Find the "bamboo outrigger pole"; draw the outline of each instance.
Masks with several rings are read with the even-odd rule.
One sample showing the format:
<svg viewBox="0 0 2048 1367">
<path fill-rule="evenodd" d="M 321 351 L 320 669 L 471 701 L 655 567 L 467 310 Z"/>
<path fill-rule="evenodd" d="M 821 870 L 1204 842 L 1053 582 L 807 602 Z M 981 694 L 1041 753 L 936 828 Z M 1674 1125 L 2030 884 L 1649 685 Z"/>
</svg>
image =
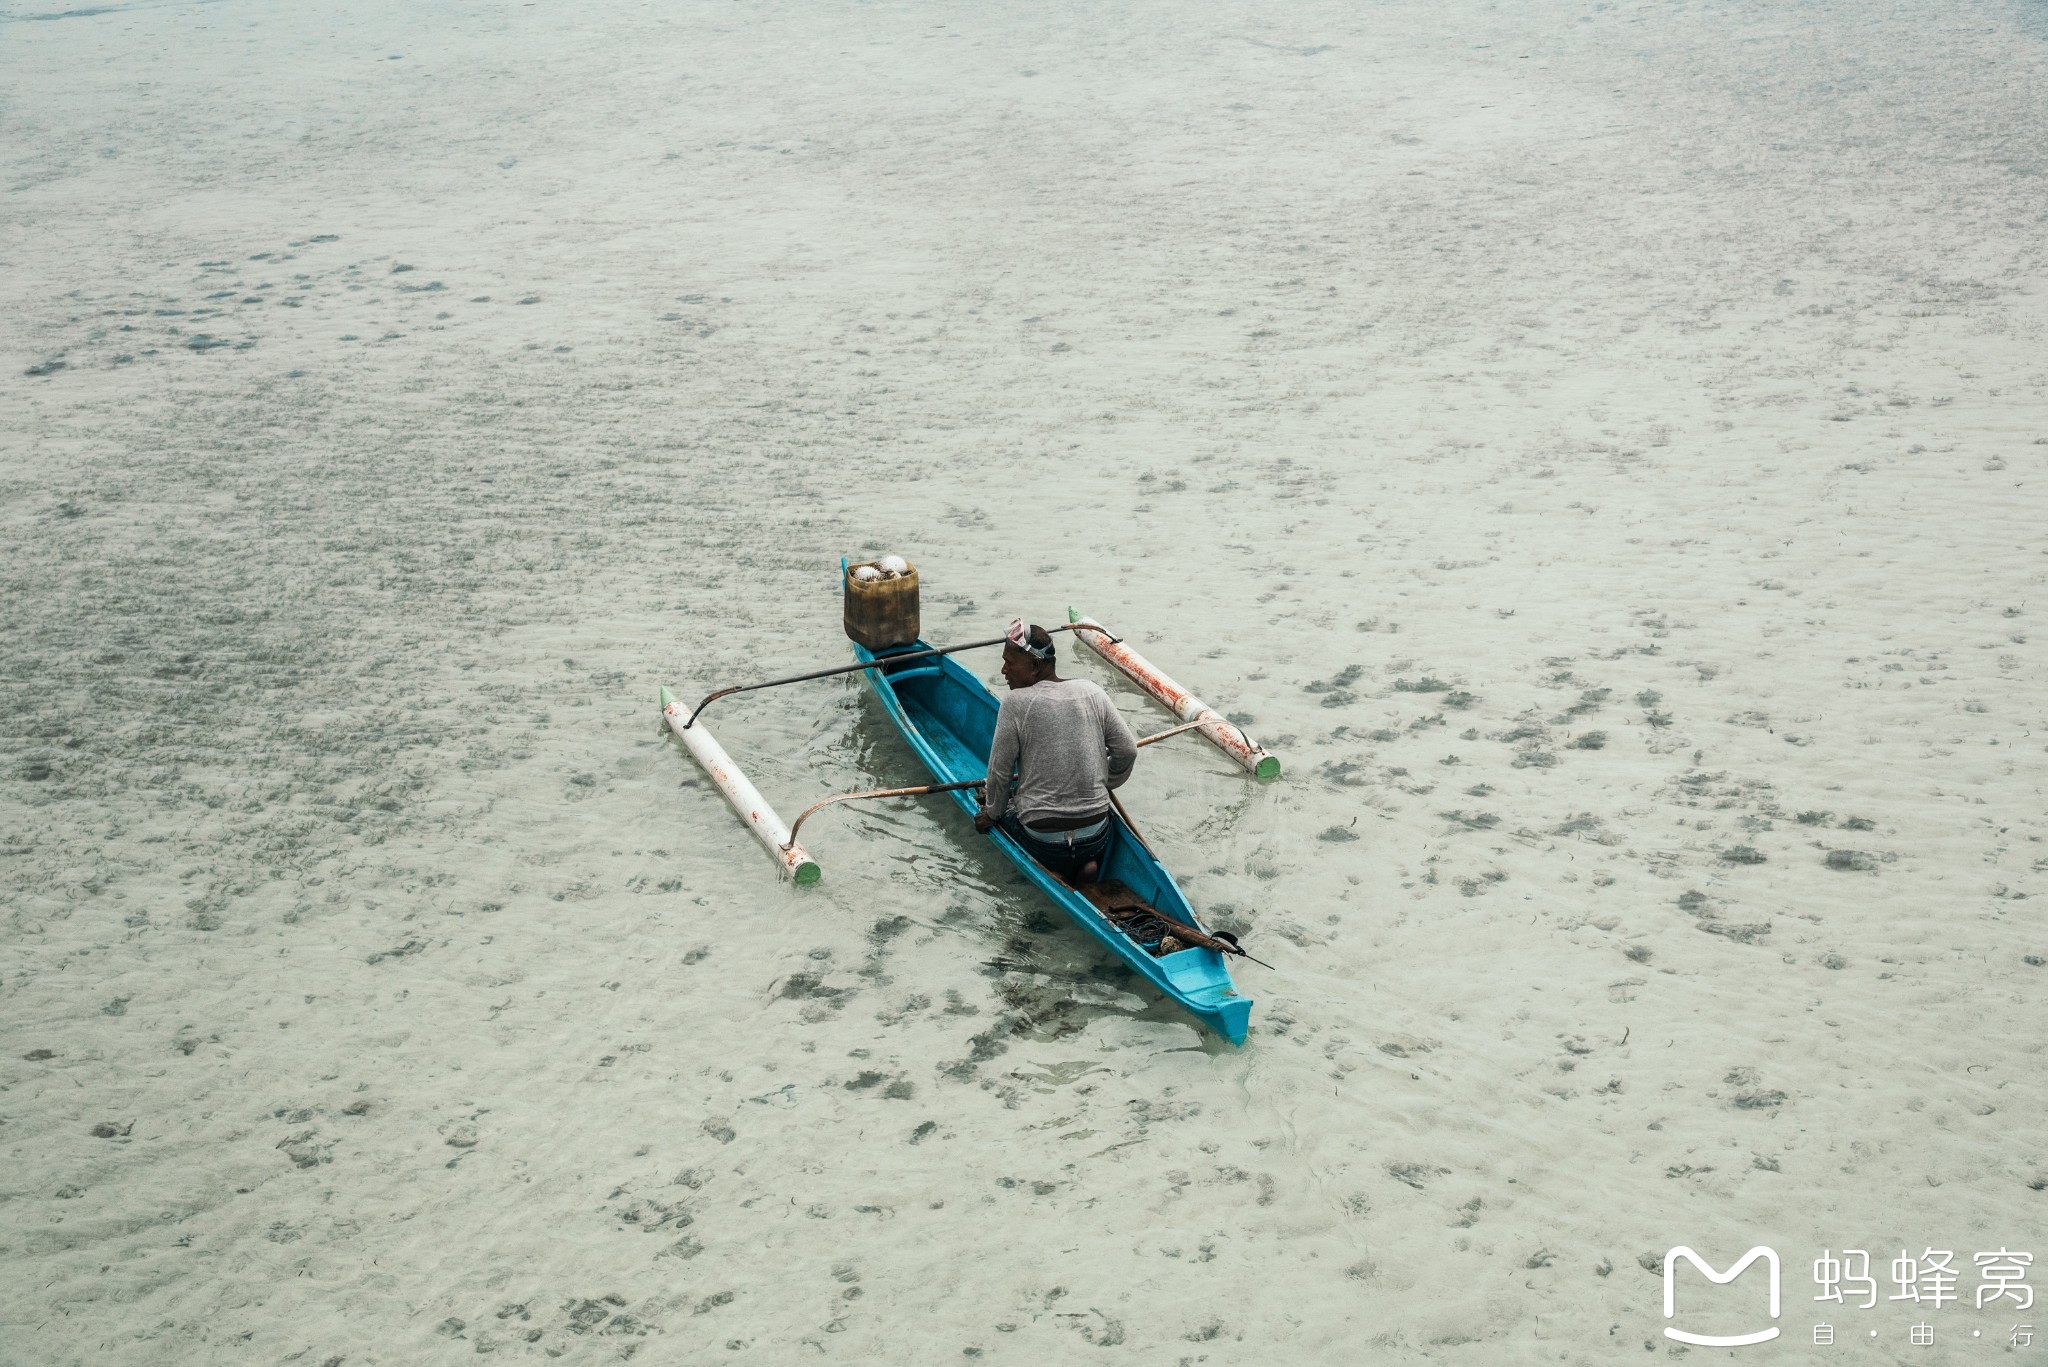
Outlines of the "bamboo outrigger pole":
<svg viewBox="0 0 2048 1367">
<path fill-rule="evenodd" d="M 673 723 L 679 732 L 691 729 L 702 712 L 713 702 L 731 695 L 869 669 L 889 667 L 915 660 L 942 656 L 966 650 L 1004 644 L 1008 638 L 999 636 L 994 638 L 880 657 L 874 660 L 826 668 L 791 676 L 722 688 L 707 695 L 689 712 Z M 1047 629 L 1051 631 L 1078 631 L 1084 629 L 1079 624 Z M 1087 631 L 1108 633 L 1097 624 L 1087 623 Z M 1108 637 L 1113 644 L 1121 638 Z"/>
<path fill-rule="evenodd" d="M 809 817 L 824 807 L 851 800 L 878 799 L 936 794 L 985 787 L 985 778 L 949 783 L 843 793 L 825 798 L 805 808 L 789 826 L 788 840 L 779 848 L 787 849 L 794 845 L 797 832 Z M 1138 739 L 1136 745 L 1142 747 L 1197 727 L 1201 723 L 1188 723 Z M 1123 809 L 1115 794 L 1111 793 L 1110 798 L 1121 814 Z M 1132 833 L 1144 844 L 1142 836 L 1132 826 Z M 1128 813 L 1124 813 L 1128 825 Z"/>
<path fill-rule="evenodd" d="M 918 786 L 838 794 L 814 803 L 803 811 L 789 827 L 789 837 L 785 849 L 794 847 L 796 834 L 805 820 L 823 807 L 851 800 L 927 795 L 983 787 L 985 780 L 976 779 L 943 784 Z"/>
<path fill-rule="evenodd" d="M 794 883 L 802 887 L 818 882 L 822 870 L 795 841 L 793 834 L 704 726 L 686 726 L 680 706 L 665 685 L 659 695 L 665 721 L 715 782 L 758 840 L 768 849 Z"/>
<path fill-rule="evenodd" d="M 788 839 L 778 848 L 786 850 L 794 846 L 797 833 L 808 818 L 822 808 L 851 800 L 880 799 L 937 794 L 985 787 L 985 778 L 950 783 L 853 792 L 833 795 L 812 804 L 801 812 L 788 828 Z M 1195 728 L 1202 723 L 1187 723 L 1138 739 L 1136 745 L 1142 747 Z M 1115 794 L 1109 796 L 1120 813 L 1123 809 Z M 1132 833 L 1144 844 L 1142 836 L 1132 826 Z M 1124 813 L 1128 825 L 1128 813 Z"/>
<path fill-rule="evenodd" d="M 1069 607 L 1070 628 L 1078 631 L 1079 638 L 1115 669 L 1194 728 L 1263 782 L 1279 778 L 1281 762 L 1245 733 L 1134 650 L 1109 634 L 1100 624 Z"/>
</svg>

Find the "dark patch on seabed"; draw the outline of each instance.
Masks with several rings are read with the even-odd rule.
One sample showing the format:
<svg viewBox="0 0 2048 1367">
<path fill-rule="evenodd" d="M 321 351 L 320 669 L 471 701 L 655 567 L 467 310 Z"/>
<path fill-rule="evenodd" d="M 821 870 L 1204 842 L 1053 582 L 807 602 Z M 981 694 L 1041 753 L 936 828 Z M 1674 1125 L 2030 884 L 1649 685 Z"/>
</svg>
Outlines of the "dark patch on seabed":
<svg viewBox="0 0 2048 1367">
<path fill-rule="evenodd" d="M 2041 39 L 2048 40 L 2048 0 L 2018 0 L 2016 7 L 2017 27 Z"/>
<path fill-rule="evenodd" d="M 11 22 L 34 22 L 93 17 L 163 7 L 159 5 L 143 4 L 126 6 L 94 6 L 53 12 L 15 15 L 0 15 L 0 23 Z M 220 0 L 185 0 L 192 5 L 220 3 Z"/>
<path fill-rule="evenodd" d="M 9 21 L 34 22 L 98 16 L 119 12 L 121 7 L 94 7 L 58 12 L 12 16 L 0 16 L 0 22 Z"/>
</svg>

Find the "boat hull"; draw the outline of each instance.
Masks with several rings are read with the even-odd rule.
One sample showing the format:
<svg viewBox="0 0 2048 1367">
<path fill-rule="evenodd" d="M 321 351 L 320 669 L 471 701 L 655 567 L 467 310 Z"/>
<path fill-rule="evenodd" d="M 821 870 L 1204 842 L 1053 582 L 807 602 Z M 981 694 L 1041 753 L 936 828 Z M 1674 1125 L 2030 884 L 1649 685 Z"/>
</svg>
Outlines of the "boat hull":
<svg viewBox="0 0 2048 1367">
<path fill-rule="evenodd" d="M 979 679 L 948 655 L 889 666 L 890 657 L 930 648 L 922 642 L 877 654 L 855 644 L 857 659 L 875 666 L 862 672 L 900 734 L 917 754 L 936 783 L 984 779 L 999 703 Z M 1012 837 L 998 829 L 988 837 L 1011 863 L 1084 930 L 1214 1032 L 1237 1046 L 1246 1038 L 1252 1001 L 1238 994 L 1222 954 L 1207 948 L 1190 948 L 1157 959 L 1135 944 L 1079 893 L 1041 867 Z M 1167 917 L 1205 929 L 1168 872 L 1114 811 L 1111 841 L 1100 876 L 1119 881 Z M 970 789 L 947 795 L 971 816 L 978 808 Z"/>
</svg>

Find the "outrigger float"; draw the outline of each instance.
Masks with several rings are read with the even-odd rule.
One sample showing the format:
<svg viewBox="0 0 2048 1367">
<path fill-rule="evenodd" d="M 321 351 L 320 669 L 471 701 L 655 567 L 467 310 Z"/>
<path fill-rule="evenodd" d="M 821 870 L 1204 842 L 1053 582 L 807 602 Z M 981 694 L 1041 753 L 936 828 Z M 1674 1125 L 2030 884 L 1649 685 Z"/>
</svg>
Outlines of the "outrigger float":
<svg viewBox="0 0 2048 1367">
<path fill-rule="evenodd" d="M 796 885 L 805 886 L 818 882 L 822 871 L 795 840 L 793 830 L 784 823 L 705 726 L 688 724 L 668 687 L 661 687 L 659 698 L 665 721 L 712 779 L 758 839 L 768 849 Z"/>
<path fill-rule="evenodd" d="M 862 578 L 842 560 L 847 633 L 853 639 L 856 663 L 716 690 L 687 712 L 665 686 L 660 693 L 663 717 L 792 881 L 801 886 L 817 882 L 820 869 L 797 841 L 796 831 L 818 809 L 849 800 L 944 794 L 971 817 L 978 808 L 999 702 L 974 674 L 951 657 L 960 651 L 1003 644 L 1003 637 L 935 648 L 918 638 L 916 569 Z M 833 795 L 811 805 L 792 823 L 784 823 L 704 726 L 702 714 L 714 701 L 732 694 L 859 671 L 932 779 L 930 784 Z M 1236 1046 L 1246 1038 L 1252 1001 L 1237 991 L 1225 959 L 1250 957 L 1228 932 L 1210 932 L 1113 795 L 1112 836 L 1096 883 L 1074 886 L 1038 864 L 1000 827 L 987 836 L 1014 866 L 1078 925 L 1199 1020 Z M 1180 724 L 1139 740 L 1141 747 L 1189 731 L 1198 732 L 1262 782 L 1279 777 L 1280 760 L 1098 623 L 1071 610 L 1066 627 L 1115 669 L 1175 714 Z M 1161 954 L 1167 938 L 1183 947 Z"/>
</svg>

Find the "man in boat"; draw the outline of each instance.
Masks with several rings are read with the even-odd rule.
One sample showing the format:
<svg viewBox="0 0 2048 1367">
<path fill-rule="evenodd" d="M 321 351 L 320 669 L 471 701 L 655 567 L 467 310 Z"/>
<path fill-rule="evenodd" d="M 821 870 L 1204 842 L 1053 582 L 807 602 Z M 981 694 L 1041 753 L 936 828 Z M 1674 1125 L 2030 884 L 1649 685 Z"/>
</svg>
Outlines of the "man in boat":
<svg viewBox="0 0 2048 1367">
<path fill-rule="evenodd" d="M 1095 882 L 1110 839 L 1110 792 L 1129 778 L 1137 753 L 1136 737 L 1101 687 L 1089 681 L 1061 679 L 1057 674 L 1053 637 L 1040 626 L 1026 627 L 1020 618 L 1009 623 L 1001 668 L 1010 691 L 1000 705 L 987 770 L 989 778 L 975 825 L 983 834 L 999 825 L 1044 867 L 1072 883 Z"/>
</svg>

